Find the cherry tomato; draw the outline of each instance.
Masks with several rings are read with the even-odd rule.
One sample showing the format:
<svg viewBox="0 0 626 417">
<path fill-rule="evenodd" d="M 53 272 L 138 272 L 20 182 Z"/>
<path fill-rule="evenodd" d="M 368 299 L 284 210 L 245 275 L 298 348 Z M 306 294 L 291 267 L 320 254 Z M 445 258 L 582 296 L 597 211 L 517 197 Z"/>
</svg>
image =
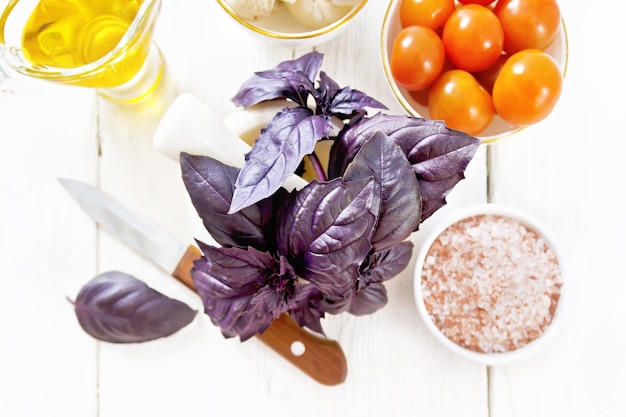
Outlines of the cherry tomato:
<svg viewBox="0 0 626 417">
<path fill-rule="evenodd" d="M 471 72 L 480 71 L 488 68 L 496 62 L 502 51 L 504 38 L 504 32 L 498 19 L 494 13 L 486 7 L 474 4 L 468 4 L 456 9 L 444 26 L 442 38 L 448 59 L 458 68 Z"/>
<path fill-rule="evenodd" d="M 526 49 L 511 56 L 504 64 L 493 86 L 493 103 L 498 114 L 506 121 L 512 124 L 521 126 L 533 124 L 545 118 L 552 110 L 560 96 L 563 78 L 561 70 L 555 60 L 545 52 L 534 49 Z"/>
<path fill-rule="evenodd" d="M 409 91 L 409 96 L 417 103 L 422 106 L 427 107 L 428 105 L 428 100 L 430 92 L 430 88 L 429 87 L 424 89 L 415 91 Z"/>
<path fill-rule="evenodd" d="M 499 0 L 494 9 L 494 12 L 500 21 L 505 34 L 504 49 L 511 54 L 524 49 L 534 48 L 544 50 L 554 41 L 559 31 L 561 16 L 559 7 L 556 0 Z"/>
<path fill-rule="evenodd" d="M 459 3 L 464 4 L 478 4 L 483 6 L 487 6 L 494 2 L 496 0 L 459 0 Z"/>
<path fill-rule="evenodd" d="M 444 121 L 448 127 L 459 130 L 471 135 L 477 135 L 488 127 L 494 116 L 495 112 L 491 96 L 469 72 L 457 69 L 444 72 L 431 86 L 428 104 L 431 119 Z"/>
<path fill-rule="evenodd" d="M 410 26 L 401 30 L 394 41 L 390 58 L 390 68 L 393 77 L 398 84 L 408 90 L 420 90 L 429 86 L 440 75 L 445 59 L 445 51 L 441 39 L 433 30 L 423 26 Z"/>
<path fill-rule="evenodd" d="M 455 9 L 454 0 L 401 0 L 399 13 L 402 27 L 407 27 L 413 25 L 419 25 L 428 27 L 435 30 L 443 26 L 446 21 Z"/>
<path fill-rule="evenodd" d="M 479 83 L 491 94 L 493 89 L 493 85 L 502 67 L 508 58 L 508 55 L 502 54 L 494 64 L 485 70 L 478 72 L 473 74 Z"/>
</svg>

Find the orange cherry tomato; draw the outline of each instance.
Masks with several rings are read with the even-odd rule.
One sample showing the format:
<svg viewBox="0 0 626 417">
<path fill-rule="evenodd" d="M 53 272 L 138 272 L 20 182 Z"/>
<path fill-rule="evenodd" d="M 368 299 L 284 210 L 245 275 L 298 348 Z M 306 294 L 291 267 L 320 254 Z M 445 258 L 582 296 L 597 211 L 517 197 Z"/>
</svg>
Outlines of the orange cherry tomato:
<svg viewBox="0 0 626 417">
<path fill-rule="evenodd" d="M 508 58 L 508 55 L 502 54 L 494 64 L 485 70 L 478 72 L 473 74 L 479 83 L 491 94 L 493 89 L 493 85 L 502 67 Z"/>
<path fill-rule="evenodd" d="M 491 96 L 469 72 L 457 69 L 444 72 L 431 86 L 428 104 L 431 119 L 444 121 L 448 127 L 459 130 L 471 135 L 477 135 L 486 129 L 493 119 L 495 112 Z"/>
<path fill-rule="evenodd" d="M 428 105 L 428 100 L 430 92 L 430 87 L 424 89 L 415 91 L 409 91 L 409 95 L 416 103 L 425 107 L 429 106 Z"/>
<path fill-rule="evenodd" d="M 560 96 L 563 78 L 561 70 L 555 60 L 545 52 L 534 49 L 527 49 L 514 54 L 505 62 L 496 79 L 493 88 L 493 103 L 498 114 L 506 121 L 514 125 L 522 126 L 533 124 L 547 117 L 554 107 Z"/>
<path fill-rule="evenodd" d="M 524 49 L 534 48 L 544 50 L 555 40 L 559 30 L 561 18 L 560 10 L 556 0 L 499 0 L 495 7 L 494 12 L 500 21 L 505 34 L 504 49 L 511 54 Z"/>
<path fill-rule="evenodd" d="M 430 86 L 440 74 L 445 60 L 445 51 L 441 39 L 433 30 L 423 26 L 410 26 L 401 30 L 394 41 L 390 58 L 390 70 L 397 84 L 409 90 L 420 90 Z"/>
<path fill-rule="evenodd" d="M 487 6 L 494 2 L 496 0 L 459 0 L 459 3 L 464 4 L 478 4 L 483 6 Z"/>
<path fill-rule="evenodd" d="M 399 14 L 402 27 L 407 27 L 413 25 L 427 26 L 431 29 L 436 30 L 444 25 L 450 15 L 454 12 L 455 8 L 454 0 L 401 0 Z"/>
<path fill-rule="evenodd" d="M 500 22 L 494 13 L 486 7 L 474 4 L 459 6 L 445 24 L 442 35 L 445 51 L 449 60 L 458 68 L 471 72 L 480 71 L 488 68 L 495 63 L 502 52 L 504 37 L 504 33 Z"/>
</svg>

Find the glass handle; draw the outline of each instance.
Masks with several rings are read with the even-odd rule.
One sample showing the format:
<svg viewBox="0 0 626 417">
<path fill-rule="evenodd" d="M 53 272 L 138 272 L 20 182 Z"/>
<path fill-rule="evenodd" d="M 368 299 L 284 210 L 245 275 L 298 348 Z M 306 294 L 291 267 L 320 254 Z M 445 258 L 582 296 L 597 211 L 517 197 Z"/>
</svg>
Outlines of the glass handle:
<svg viewBox="0 0 626 417">
<path fill-rule="evenodd" d="M 22 74 L 13 68 L 11 66 L 7 61 L 7 57 L 3 55 L 4 51 L 0 49 L 0 94 L 10 94 L 23 93 L 35 91 L 40 91 L 52 87 L 54 83 L 43 82 L 39 79 L 35 79 L 26 75 Z"/>
<path fill-rule="evenodd" d="M 0 51 L 0 94 L 12 94 L 34 89 L 33 82 L 23 75 L 14 70 L 6 61 L 4 56 L 2 55 L 2 51 Z"/>
<path fill-rule="evenodd" d="M 0 93 L 15 93 L 14 79 L 14 75 L 12 70 L 4 60 L 4 58 L 0 56 Z"/>
</svg>

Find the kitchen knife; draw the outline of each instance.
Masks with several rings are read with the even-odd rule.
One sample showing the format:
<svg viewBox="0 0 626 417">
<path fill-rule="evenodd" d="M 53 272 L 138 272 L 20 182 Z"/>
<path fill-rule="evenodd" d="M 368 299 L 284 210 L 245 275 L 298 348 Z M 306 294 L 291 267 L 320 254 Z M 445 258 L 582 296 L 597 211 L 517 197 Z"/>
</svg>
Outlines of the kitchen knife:
<svg viewBox="0 0 626 417">
<path fill-rule="evenodd" d="M 75 180 L 58 178 L 58 180 L 90 218 L 116 237 L 156 264 L 195 292 L 194 285 L 190 273 L 194 261 L 203 255 L 196 247 L 178 242 L 153 225 L 127 209 L 102 191 L 87 184 Z M 286 314 L 282 314 L 263 334 L 258 334 L 257 338 L 315 380 L 324 385 L 337 385 L 345 380 L 347 373 L 347 362 L 341 346 L 335 341 L 317 336 L 301 327 Z"/>
</svg>

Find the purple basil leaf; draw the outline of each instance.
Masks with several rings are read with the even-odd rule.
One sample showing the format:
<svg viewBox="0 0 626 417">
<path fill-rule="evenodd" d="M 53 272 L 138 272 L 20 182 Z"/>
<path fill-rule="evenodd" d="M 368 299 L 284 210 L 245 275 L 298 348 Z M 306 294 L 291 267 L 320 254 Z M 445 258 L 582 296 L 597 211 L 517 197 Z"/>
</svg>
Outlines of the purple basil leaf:
<svg viewBox="0 0 626 417">
<path fill-rule="evenodd" d="M 412 254 L 413 245 L 409 240 L 395 245 L 387 250 L 375 253 L 370 256 L 358 281 L 358 285 L 340 297 L 325 297 L 320 308 L 331 314 L 338 314 L 347 311 L 357 315 L 368 314 L 377 310 L 386 304 L 386 289 L 377 285 L 392 278 L 404 270 L 410 261 Z"/>
<path fill-rule="evenodd" d="M 359 288 L 364 288 L 371 284 L 385 281 L 394 277 L 404 270 L 411 260 L 413 245 L 409 240 L 395 245 L 387 250 L 375 253 L 369 258 L 369 263 L 362 274 L 359 280 Z"/>
<path fill-rule="evenodd" d="M 348 87 L 344 87 L 335 94 L 330 104 L 329 110 L 336 115 L 350 116 L 354 113 L 364 114 L 366 107 L 384 109 L 388 109 L 385 105 L 367 95 L 361 91 L 352 89 Z"/>
<path fill-rule="evenodd" d="M 338 93 L 341 88 L 336 82 L 323 71 L 321 71 L 320 74 L 319 89 L 322 95 L 322 97 L 330 103 L 333 97 Z"/>
<path fill-rule="evenodd" d="M 73 303 L 78 320 L 82 328 L 93 337 L 100 340 L 113 343 L 135 343 L 148 341 L 169 336 L 176 332 L 191 322 L 197 313 L 184 303 L 170 298 L 149 287 L 143 282 L 125 273 L 114 271 L 110 271 L 97 276 L 82 287 Z"/>
<path fill-rule="evenodd" d="M 260 71 L 253 73 L 257 76 L 267 81 L 264 82 L 281 81 L 287 82 L 293 86 L 305 86 L 307 90 L 312 91 L 313 81 L 309 79 L 305 73 L 298 71 L 289 70 L 283 69 L 275 69 L 273 70 Z"/>
<path fill-rule="evenodd" d="M 343 177 L 345 181 L 363 178 L 374 177 L 374 193 L 379 196 L 380 206 L 376 228 L 371 240 L 373 246 L 376 251 L 384 250 L 407 238 L 419 226 L 421 217 L 421 201 L 419 187 L 413 171 L 403 151 L 384 133 L 377 131 L 372 137 L 365 142 L 346 170 Z"/>
<path fill-rule="evenodd" d="M 240 88 L 239 92 L 232 98 L 232 102 L 237 106 L 248 108 L 256 104 L 266 101 L 282 98 L 287 98 L 295 101 L 299 103 L 301 100 L 299 97 L 299 90 L 295 87 L 287 80 L 278 79 L 270 81 L 260 77 L 255 74 L 244 83 Z"/>
<path fill-rule="evenodd" d="M 256 72 L 255 75 L 263 80 L 259 82 L 267 83 L 269 85 L 275 85 L 284 84 L 282 95 L 273 98 L 288 98 L 300 105 L 306 107 L 309 94 L 318 94 L 314 87 L 314 82 L 308 78 L 305 73 L 298 71 L 275 69 L 277 70 L 262 71 Z"/>
<path fill-rule="evenodd" d="M 311 52 L 303 55 L 297 59 L 285 61 L 278 64 L 277 68 L 281 70 L 287 70 L 296 71 L 304 73 L 311 82 L 315 82 L 314 81 L 322 65 L 324 55 L 316 51 Z"/>
<path fill-rule="evenodd" d="M 321 183 L 314 181 L 298 192 L 292 194 L 279 220 L 277 235 L 278 251 L 289 260 L 297 275 L 311 282 L 326 295 L 341 297 L 347 291 L 354 287 L 359 275 L 358 269 L 371 249 L 370 239 L 376 218 L 376 211 L 373 211 L 374 199 L 374 183 L 372 179 L 357 180 L 346 183 L 341 178 L 329 182 Z"/>
<path fill-rule="evenodd" d="M 364 315 L 373 313 L 386 305 L 387 301 L 387 295 L 385 287 L 382 283 L 372 283 L 367 286 L 360 289 L 352 289 L 342 297 L 338 298 L 329 297 L 324 299 L 321 306 L 327 312 L 331 314 L 339 314 L 345 312 L 349 312 L 355 315 Z"/>
<path fill-rule="evenodd" d="M 267 229 L 273 229 L 272 225 L 274 208 L 272 199 L 264 199 L 236 213 L 228 214 L 234 191 L 234 183 L 239 173 L 238 169 L 226 165 L 212 158 L 204 156 L 194 156 L 181 152 L 180 161 L 183 180 L 192 202 L 206 229 L 221 246 L 245 247 L 250 246 L 263 250 L 273 247 L 273 237 L 267 241 L 263 232 Z"/>
<path fill-rule="evenodd" d="M 288 301 L 292 296 L 297 278 L 293 270 L 283 257 L 278 262 L 271 254 L 251 248 L 246 249 L 214 247 L 200 243 L 204 256 L 195 262 L 191 272 L 196 289 L 204 304 L 205 312 L 220 329 L 225 337 L 239 336 L 243 342 L 258 333 L 264 332 L 270 325 L 274 319 L 289 308 Z"/>
<path fill-rule="evenodd" d="M 385 109 L 388 108 L 378 101 L 357 90 L 353 90 L 348 87 L 342 88 L 324 72 L 320 72 L 319 93 L 319 99 L 317 103 L 319 107 L 317 114 L 335 115 L 341 119 L 351 118 L 356 115 L 363 116 L 366 112 L 366 107 L 379 108 Z"/>
<path fill-rule="evenodd" d="M 256 73 L 243 84 L 232 100 L 235 105 L 247 108 L 258 103 L 279 98 L 288 98 L 305 107 L 308 93 L 314 91 L 314 80 L 322 64 L 323 56 L 317 52 L 312 52 L 297 59 L 280 63 L 275 70 L 264 71 Z"/>
<path fill-rule="evenodd" d="M 328 136 L 330 129 L 330 120 L 325 117 L 314 115 L 310 109 L 302 107 L 285 109 L 276 115 L 263 131 L 246 157 L 246 161 L 240 172 L 235 184 L 235 190 L 229 211 L 233 213 L 270 196 L 281 187 L 287 177 L 294 173 L 304 156 L 312 152 L 318 140 Z"/>
<path fill-rule="evenodd" d="M 431 196 L 430 198 L 422 202 L 422 211 L 426 213 L 429 216 L 422 218 L 424 219 L 433 214 L 437 210 L 446 204 L 446 197 L 456 184 L 465 178 L 462 172 L 456 173 L 449 177 L 440 177 L 436 182 L 432 182 L 425 180 L 420 181 L 420 192 L 424 195 Z"/>
<path fill-rule="evenodd" d="M 352 303 L 354 296 L 356 292 L 356 288 L 351 288 L 348 292 L 344 293 L 341 297 L 325 297 L 322 302 L 321 306 L 325 312 L 336 315 L 348 311 Z"/>
<path fill-rule="evenodd" d="M 231 99 L 235 105 L 247 108 L 259 103 L 276 99 L 290 99 L 302 106 L 306 106 L 307 99 L 309 94 L 314 91 L 314 83 L 308 80 L 304 73 L 291 71 L 277 70 L 269 70 L 255 73 L 241 86 L 237 94 Z"/>
<path fill-rule="evenodd" d="M 356 291 L 351 301 L 350 307 L 347 311 L 353 315 L 360 316 L 374 313 L 386 305 L 388 301 L 387 293 L 386 289 L 382 283 L 372 283 L 372 284 L 360 290 Z"/>
<path fill-rule="evenodd" d="M 441 121 L 434 121 L 408 116 L 387 115 L 380 113 L 370 118 L 364 118 L 349 129 L 344 129 L 333 145 L 328 173 L 330 178 L 342 176 L 347 166 L 367 139 L 377 131 L 385 133 L 402 149 L 412 166 L 417 178 L 422 198 L 422 207 L 421 222 L 429 217 L 439 208 L 445 204 L 445 198 L 457 182 L 464 178 L 463 173 L 479 147 L 481 141 L 462 132 L 450 129 Z"/>
<path fill-rule="evenodd" d="M 324 311 L 322 307 L 323 295 L 317 287 L 309 283 L 304 283 L 296 286 L 292 303 L 294 304 L 289 311 L 290 316 L 298 323 L 300 327 L 306 327 L 320 334 L 324 334 L 320 321 L 324 316 Z"/>
</svg>

